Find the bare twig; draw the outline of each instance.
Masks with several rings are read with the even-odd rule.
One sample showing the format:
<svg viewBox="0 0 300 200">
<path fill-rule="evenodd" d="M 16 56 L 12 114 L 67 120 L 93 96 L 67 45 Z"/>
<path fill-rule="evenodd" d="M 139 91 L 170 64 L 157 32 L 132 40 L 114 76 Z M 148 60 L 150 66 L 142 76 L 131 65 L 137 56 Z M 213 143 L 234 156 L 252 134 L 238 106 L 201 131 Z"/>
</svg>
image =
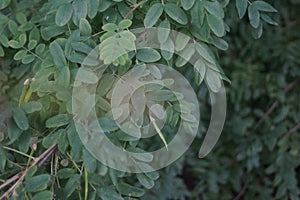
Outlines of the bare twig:
<svg viewBox="0 0 300 200">
<path fill-rule="evenodd" d="M 298 122 L 298 124 L 294 127 L 290 129 L 285 133 L 285 137 L 289 137 L 291 134 L 295 132 L 299 129 L 300 129 L 300 122 Z"/>
<path fill-rule="evenodd" d="M 257 122 L 255 126 L 251 132 L 247 132 L 246 135 L 249 135 L 257 129 L 267 118 L 275 109 L 279 104 L 281 102 L 277 99 L 271 106 L 258 122 Z M 293 89 L 295 85 L 299 82 L 300 78 L 299 77 L 296 79 L 287 86 L 283 91 L 284 94 L 288 93 L 289 91 Z"/>
<path fill-rule="evenodd" d="M 242 198 L 246 191 L 248 187 L 248 183 L 247 181 L 241 190 L 238 194 L 233 200 L 240 200 Z"/>
<path fill-rule="evenodd" d="M 143 4 L 144 1 L 143 0 L 138 3 L 132 6 L 134 7 L 125 15 L 124 19 L 127 19 L 139 6 Z"/>
<path fill-rule="evenodd" d="M 0 190 L 1 190 L 7 186 L 8 185 L 15 181 L 19 178 L 19 174 L 16 174 L 16 175 L 8 179 L 3 183 L 0 185 Z"/>
<path fill-rule="evenodd" d="M 0 188 L 4 187 L 8 185 L 14 181 L 16 181 L 0 198 L 0 200 L 7 198 L 12 194 L 15 190 L 23 181 L 27 173 L 32 167 L 37 165 L 39 167 L 47 160 L 44 158 L 49 158 L 52 153 L 57 149 L 57 144 L 55 143 L 42 154 L 38 157 L 34 159 L 33 160 L 30 165 L 26 167 L 19 173 L 13 177 L 9 179 L 0 186 Z"/>
</svg>

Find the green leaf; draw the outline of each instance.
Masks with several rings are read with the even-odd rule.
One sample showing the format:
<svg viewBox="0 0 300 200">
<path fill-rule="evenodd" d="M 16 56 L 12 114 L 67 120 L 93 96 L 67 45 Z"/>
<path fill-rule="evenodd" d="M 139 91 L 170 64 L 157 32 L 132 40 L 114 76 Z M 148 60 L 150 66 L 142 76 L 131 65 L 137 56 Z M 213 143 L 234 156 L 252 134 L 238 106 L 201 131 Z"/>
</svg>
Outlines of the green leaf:
<svg viewBox="0 0 300 200">
<path fill-rule="evenodd" d="M 77 79 L 78 81 L 90 84 L 94 84 L 98 82 L 98 76 L 92 71 L 86 68 L 83 68 L 79 69 L 79 70 L 77 74 Z"/>
<path fill-rule="evenodd" d="M 32 113 L 38 111 L 40 111 L 42 108 L 42 104 L 40 102 L 34 101 L 30 101 L 32 102 L 28 102 L 22 105 L 22 109 L 26 112 L 24 113 L 28 113 L 26 114 Z"/>
<path fill-rule="evenodd" d="M 75 42 L 77 43 L 73 43 L 71 44 L 73 49 L 76 51 L 81 52 L 87 54 L 89 54 L 93 49 L 88 45 L 82 42 Z"/>
<path fill-rule="evenodd" d="M 13 35 L 17 35 L 19 33 L 18 28 L 18 26 L 16 22 L 12 20 L 9 20 L 8 23 L 8 27 L 10 31 Z"/>
<path fill-rule="evenodd" d="M 66 198 L 70 197 L 73 192 L 74 192 L 76 188 L 80 186 L 80 175 L 78 174 L 73 175 L 75 176 L 71 176 L 73 177 L 69 179 L 64 189 L 65 198 Z"/>
<path fill-rule="evenodd" d="M 97 162 L 95 158 L 91 155 L 89 151 L 87 151 L 84 147 L 83 152 L 83 157 L 84 165 L 88 172 L 89 173 L 94 173 L 96 169 L 97 165 Z"/>
<path fill-rule="evenodd" d="M 47 188 L 49 181 L 50 183 L 51 176 L 47 174 L 43 174 L 41 175 L 35 176 L 27 179 L 25 182 L 25 187 L 24 189 L 28 192 L 37 192 L 43 190 Z"/>
<path fill-rule="evenodd" d="M 245 16 L 247 10 L 248 4 L 248 0 L 236 0 L 236 6 L 240 20 L 241 19 Z"/>
<path fill-rule="evenodd" d="M 22 63 L 24 64 L 28 64 L 34 61 L 35 60 L 35 56 L 31 54 L 29 54 L 25 55 L 22 59 Z"/>
<path fill-rule="evenodd" d="M 134 186 L 132 186 L 126 183 L 122 182 L 117 185 L 117 190 L 122 194 L 128 196 L 138 197 L 142 197 L 143 196 L 145 192 L 144 190 Z"/>
<path fill-rule="evenodd" d="M 194 66 L 195 69 L 199 74 L 201 78 L 201 81 L 200 79 L 199 84 L 204 80 L 205 75 L 206 71 L 206 67 L 205 64 L 202 59 L 198 59 Z"/>
<path fill-rule="evenodd" d="M 18 126 L 11 120 L 9 120 L 7 125 L 8 137 L 10 139 L 10 143 L 12 143 L 16 141 L 20 136 L 22 132 L 20 128 L 18 128 Z"/>
<path fill-rule="evenodd" d="M 5 170 L 6 162 L 7 158 L 4 150 L 0 147 L 0 172 L 3 172 Z"/>
<path fill-rule="evenodd" d="M 31 135 L 31 131 L 29 130 L 25 131 L 24 133 L 23 135 L 22 133 L 18 139 L 18 144 L 19 142 L 18 146 L 20 151 L 23 152 L 28 152 L 30 145 Z"/>
<path fill-rule="evenodd" d="M 22 47 L 21 43 L 15 40 L 10 40 L 9 42 L 8 40 L 8 45 L 13 48 L 16 49 L 18 49 Z"/>
<path fill-rule="evenodd" d="M 210 52 L 209 53 L 209 48 L 203 44 L 197 43 L 195 43 L 195 48 L 197 52 L 198 52 L 201 57 L 202 57 L 207 61 L 213 64 L 215 63 L 215 61 Z"/>
<path fill-rule="evenodd" d="M 158 39 L 160 43 L 165 43 L 167 40 L 169 36 L 171 30 L 170 29 L 170 22 L 167 20 L 162 21 L 159 25 L 158 30 L 157 28 L 157 33 Z"/>
<path fill-rule="evenodd" d="M 143 62 L 149 63 L 151 62 L 155 62 L 161 59 L 161 56 L 158 51 L 155 50 L 151 48 L 142 48 L 144 49 L 139 49 L 136 56 L 138 60 L 139 60 Z"/>
<path fill-rule="evenodd" d="M 170 18 L 171 18 L 180 24 L 185 25 L 188 23 L 188 19 L 184 11 L 179 7 L 176 4 L 172 3 L 167 3 L 165 6 L 165 11 Z"/>
<path fill-rule="evenodd" d="M 16 15 L 16 19 L 19 24 L 26 24 L 27 23 L 27 19 L 25 14 L 21 12 L 18 12 Z"/>
<path fill-rule="evenodd" d="M 157 79 L 161 79 L 162 77 L 162 75 L 160 69 L 154 65 L 148 65 L 148 68 L 151 74 Z"/>
<path fill-rule="evenodd" d="M 102 30 L 109 32 L 115 32 L 118 28 L 119 27 L 115 24 L 113 23 L 108 23 L 102 26 Z"/>
<path fill-rule="evenodd" d="M 28 50 L 31 50 L 35 48 L 38 42 L 35 40 L 30 40 L 28 44 Z"/>
<path fill-rule="evenodd" d="M 50 191 L 44 191 L 40 192 L 34 195 L 31 200 L 52 200 L 53 196 L 53 193 Z"/>
<path fill-rule="evenodd" d="M 55 37 L 63 33 L 67 30 L 67 27 L 63 26 L 65 27 L 60 27 L 56 25 L 52 25 L 54 26 L 48 26 L 41 29 L 41 32 L 42 38 L 46 40 L 47 41 L 54 37 Z"/>
<path fill-rule="evenodd" d="M 225 34 L 225 29 L 223 20 L 217 16 L 210 14 L 208 14 L 207 17 L 207 21 L 210 28 L 216 36 L 221 37 L 223 37 Z"/>
<path fill-rule="evenodd" d="M 13 118 L 18 127 L 22 130 L 26 130 L 30 127 L 29 126 L 28 120 L 23 110 L 19 108 L 15 108 L 14 110 L 13 108 Z"/>
<path fill-rule="evenodd" d="M 88 15 L 90 19 L 92 19 L 96 17 L 98 10 L 100 2 L 100 0 L 89 0 L 87 1 L 88 11 Z M 102 4 L 103 4 L 102 0 L 101 3 Z"/>
<path fill-rule="evenodd" d="M 149 178 L 153 180 L 157 180 L 159 177 L 159 173 L 157 171 L 154 171 L 150 172 L 144 174 L 149 177 Z"/>
<path fill-rule="evenodd" d="M 115 189 L 107 187 L 101 187 L 97 192 L 97 194 L 101 199 L 106 200 L 123 200 L 122 196 L 115 191 Z"/>
<path fill-rule="evenodd" d="M 81 20 L 80 18 L 79 28 L 81 35 L 87 36 L 91 35 L 92 31 L 91 25 L 89 23 L 86 19 L 82 18 Z"/>
<path fill-rule="evenodd" d="M 252 6 L 256 7 L 259 11 L 270 12 L 278 12 L 275 8 L 268 3 L 267 2 L 258 0 L 259 1 L 254 1 L 252 4 Z"/>
<path fill-rule="evenodd" d="M 177 36 L 176 35 L 175 43 L 175 47 L 176 51 L 180 51 L 184 49 L 190 40 L 191 38 L 187 35 L 179 32 Z"/>
<path fill-rule="evenodd" d="M 77 133 L 74 123 L 73 122 L 67 132 L 68 134 L 68 138 L 72 151 L 72 157 L 74 160 L 78 160 L 80 158 L 82 150 L 82 143 Z"/>
<path fill-rule="evenodd" d="M 216 72 L 208 68 L 207 69 L 205 78 L 209 88 L 214 92 L 218 92 L 221 88 L 221 80 L 218 72 Z"/>
<path fill-rule="evenodd" d="M 54 116 L 50 118 L 46 121 L 46 127 L 49 128 L 53 128 L 63 126 L 67 124 L 71 121 L 71 116 L 67 114 L 61 114 Z"/>
<path fill-rule="evenodd" d="M 67 179 L 71 177 L 75 174 L 75 170 L 71 168 L 62 168 L 64 169 L 60 169 L 57 174 L 58 178 L 61 179 Z"/>
<path fill-rule="evenodd" d="M 138 181 L 142 184 L 145 188 L 150 189 L 155 186 L 153 185 L 155 184 L 154 181 L 144 174 L 140 173 L 138 173 L 137 176 Z"/>
<path fill-rule="evenodd" d="M 258 28 L 254 29 L 252 29 L 252 34 L 255 39 L 257 39 L 261 37 L 263 32 L 263 25 L 261 21 L 260 22 Z"/>
<path fill-rule="evenodd" d="M 58 148 L 61 153 L 64 154 L 69 144 L 69 142 L 67 138 L 67 133 L 66 135 L 65 131 L 61 133 L 60 134 L 58 140 Z"/>
<path fill-rule="evenodd" d="M 118 25 L 119 28 L 121 29 L 125 29 L 129 28 L 132 24 L 132 21 L 128 19 L 124 19 L 126 20 L 122 20 Z"/>
<path fill-rule="evenodd" d="M 57 41 L 55 41 L 51 43 L 49 47 L 51 55 L 52 55 L 55 65 L 59 68 L 61 68 L 67 66 L 67 62 L 63 51 L 61 47 Z"/>
<path fill-rule="evenodd" d="M 251 26 L 255 28 L 258 28 L 260 23 L 260 14 L 256 6 L 252 4 L 248 7 L 248 15 L 250 22 Z"/>
<path fill-rule="evenodd" d="M 74 10 L 73 11 L 73 20 L 74 24 L 78 26 L 79 24 L 80 19 L 85 18 L 86 18 L 87 14 L 87 3 L 86 1 L 78 0 L 74 0 L 72 4 Z"/>
<path fill-rule="evenodd" d="M 212 39 L 212 44 L 218 48 L 219 49 L 224 51 L 228 50 L 229 46 L 227 42 L 224 40 L 220 38 L 213 36 Z"/>
<path fill-rule="evenodd" d="M 40 30 L 39 29 L 35 27 L 35 28 L 32 29 L 29 34 L 29 40 L 33 40 L 38 41 L 40 40 Z"/>
<path fill-rule="evenodd" d="M 272 19 L 267 15 L 265 14 L 261 14 L 261 17 L 265 22 L 270 24 L 273 25 L 277 26 L 279 24 L 277 22 Z"/>
<path fill-rule="evenodd" d="M 175 63 L 177 67 L 181 67 L 185 65 L 186 63 L 190 61 L 190 60 L 194 54 L 195 53 L 195 49 L 194 44 L 189 44 L 184 48 L 186 49 L 184 49 L 180 52 L 178 54 L 179 57 L 177 58 L 176 63 Z"/>
<path fill-rule="evenodd" d="M 104 117 L 102 117 L 98 119 L 99 124 L 101 128 L 104 132 L 108 132 L 115 131 L 119 129 L 118 125 L 116 124 L 114 120 Z"/>
<path fill-rule="evenodd" d="M 112 87 L 114 83 L 114 76 L 111 74 L 107 73 L 102 76 L 97 89 L 97 94 L 99 94 L 101 96 L 105 96 L 107 93 Z"/>
<path fill-rule="evenodd" d="M 67 3 L 60 5 L 56 13 L 55 20 L 56 25 L 59 26 L 63 26 L 67 24 L 70 20 L 72 16 L 73 12 L 73 8 L 71 4 L 70 3 Z"/>
<path fill-rule="evenodd" d="M 157 3 L 153 5 L 152 5 L 150 9 L 148 11 L 144 19 L 144 26 L 147 28 L 149 28 L 155 25 L 158 20 L 162 14 L 163 13 L 163 9 L 164 9 L 162 4 L 161 3 Z"/>
<path fill-rule="evenodd" d="M 19 37 L 18 39 L 21 46 L 24 46 L 27 40 L 27 38 L 26 33 L 22 33 Z"/>
<path fill-rule="evenodd" d="M 13 59 L 17 61 L 22 59 L 27 53 L 27 51 L 25 50 L 21 50 L 19 51 L 14 55 Z"/>
<path fill-rule="evenodd" d="M 70 71 L 68 67 L 64 67 L 60 69 L 58 69 L 58 70 L 56 78 L 58 84 L 66 87 L 67 88 L 69 86 L 70 82 Z"/>
<path fill-rule="evenodd" d="M 8 47 L 9 45 L 8 44 L 8 40 L 7 36 L 2 34 L 1 36 L 0 34 L 0 42 L 4 47 Z"/>
<path fill-rule="evenodd" d="M 1 0 L 0 3 L 0 10 L 5 8 L 10 4 L 11 0 Z"/>
<path fill-rule="evenodd" d="M 37 45 L 37 46 L 35 50 L 35 53 L 38 54 L 42 54 L 44 52 L 45 48 L 45 44 L 41 44 Z"/>
<path fill-rule="evenodd" d="M 222 19 L 224 18 L 224 11 L 221 4 L 217 1 L 212 1 L 214 2 L 209 1 L 205 1 L 205 5 L 204 6 L 207 11 L 212 15 L 214 15 Z"/>
<path fill-rule="evenodd" d="M 195 0 L 181 0 L 181 3 L 184 9 L 187 10 L 191 9 L 193 6 L 195 2 Z"/>
<path fill-rule="evenodd" d="M 0 57 L 3 57 L 5 54 L 4 50 L 2 46 L 0 46 Z"/>
<path fill-rule="evenodd" d="M 56 143 L 59 136 L 59 135 L 63 134 L 63 129 L 60 129 L 58 130 L 53 133 L 48 135 L 44 138 L 42 143 L 43 147 L 48 148 L 55 143 Z"/>
<path fill-rule="evenodd" d="M 159 101 L 164 102 L 162 101 L 167 101 L 173 97 L 174 97 L 174 93 L 171 91 L 166 89 L 163 89 L 159 90 L 154 90 L 150 92 L 149 92 L 148 96 L 149 94 L 149 99 L 151 99 L 155 101 Z"/>
</svg>

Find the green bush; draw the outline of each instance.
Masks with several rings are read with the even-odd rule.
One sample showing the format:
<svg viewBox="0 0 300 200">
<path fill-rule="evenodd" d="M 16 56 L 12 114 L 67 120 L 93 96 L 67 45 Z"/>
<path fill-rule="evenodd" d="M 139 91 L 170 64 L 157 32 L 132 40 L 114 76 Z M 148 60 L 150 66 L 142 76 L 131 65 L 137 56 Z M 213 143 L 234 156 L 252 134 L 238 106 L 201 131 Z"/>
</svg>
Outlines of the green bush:
<svg viewBox="0 0 300 200">
<path fill-rule="evenodd" d="M 1 198 L 20 199 L 173 199 L 299 199 L 298 177 L 299 165 L 299 110 L 298 95 L 300 37 L 299 32 L 299 0 L 281 2 L 277 0 L 273 2 L 275 8 L 265 1 L 230 0 L 163 0 L 159 1 L 113 0 L 50 0 L 46 2 L 38 0 L 28 1 L 0 0 L 0 111 L 0 192 Z M 155 65 L 164 64 L 177 70 L 189 80 L 199 100 L 201 117 L 197 137 L 189 150 L 179 159 L 169 166 L 158 171 L 133 174 L 109 168 L 96 159 L 82 142 L 75 128 L 77 117 L 73 115 L 72 90 L 82 85 L 96 84 L 97 97 L 85 93 L 77 97 L 81 101 L 82 113 L 88 116 L 90 111 L 89 98 L 96 99 L 96 109 L 98 120 L 108 138 L 115 144 L 129 151 L 141 153 L 143 149 L 153 151 L 167 146 L 167 142 L 173 138 L 182 120 L 188 133 L 193 127 L 191 120 L 178 111 L 176 107 L 177 101 L 165 91 L 155 88 L 150 91 L 163 103 L 167 116 L 167 124 L 161 131 L 156 127 L 158 136 L 145 141 L 124 134 L 112 119 L 111 95 L 113 86 L 125 73 L 144 63 L 153 63 L 152 76 L 159 77 Z M 225 80 L 228 101 L 226 122 L 222 135 L 216 146 L 208 156 L 202 159 L 197 156 L 210 120 L 210 108 L 209 91 L 219 92 L 221 80 Z M 152 26 L 162 28 L 156 40 L 161 47 L 165 47 L 169 52 L 152 48 L 137 50 L 134 42 L 146 38 L 142 31 L 136 38 L 132 30 L 145 27 L 150 31 Z M 86 70 L 78 83 L 76 76 L 85 65 L 98 66 L 97 59 L 108 65 L 99 81 L 94 71 Z M 172 40 L 167 28 L 182 33 L 191 38 L 190 42 L 182 35 L 176 35 Z M 195 57 L 199 59 L 198 66 L 187 63 Z M 106 152 L 108 156 L 114 156 L 116 152 Z M 185 56 L 180 58 L 174 51 Z M 93 55 L 94 48 L 99 50 Z"/>
</svg>

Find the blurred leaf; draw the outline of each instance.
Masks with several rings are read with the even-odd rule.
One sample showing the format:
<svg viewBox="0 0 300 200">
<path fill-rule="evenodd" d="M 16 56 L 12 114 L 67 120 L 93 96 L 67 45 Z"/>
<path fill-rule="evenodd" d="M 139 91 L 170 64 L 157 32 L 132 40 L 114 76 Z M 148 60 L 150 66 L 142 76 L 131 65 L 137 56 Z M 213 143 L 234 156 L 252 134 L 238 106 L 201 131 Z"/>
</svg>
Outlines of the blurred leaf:
<svg viewBox="0 0 300 200">
<path fill-rule="evenodd" d="M 47 174 L 43 174 L 41 175 L 35 176 L 27 179 L 25 182 L 25 187 L 24 189 L 28 192 L 35 192 L 40 191 L 46 189 L 50 181 L 51 176 Z"/>
</svg>

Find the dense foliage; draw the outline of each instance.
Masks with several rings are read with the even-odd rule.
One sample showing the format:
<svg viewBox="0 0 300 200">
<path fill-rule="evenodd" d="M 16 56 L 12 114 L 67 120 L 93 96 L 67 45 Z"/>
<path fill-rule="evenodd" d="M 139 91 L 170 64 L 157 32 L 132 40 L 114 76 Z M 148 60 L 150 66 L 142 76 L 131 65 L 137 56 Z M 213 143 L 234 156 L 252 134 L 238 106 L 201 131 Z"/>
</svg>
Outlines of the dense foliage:
<svg viewBox="0 0 300 200">
<path fill-rule="evenodd" d="M 47 2 L 38 0 L 28 1 L 0 0 L 0 143 L 0 196 L 14 199 L 199 199 L 299 199 L 299 134 L 300 105 L 298 101 L 300 89 L 297 85 L 300 74 L 299 0 L 265 2 L 257 0 L 163 0 L 159 1 L 113 0 L 51 0 Z M 135 152 L 159 149 L 171 140 L 179 122 L 184 120 L 187 131 L 193 127 L 187 122 L 194 121 L 179 113 L 172 96 L 161 93 L 156 94 L 159 101 L 166 101 L 167 125 L 160 134 L 149 142 L 135 139 L 121 131 L 111 119 L 110 91 L 118 79 L 136 65 L 144 63 L 165 64 L 181 72 L 190 82 L 197 94 L 200 104 L 201 118 L 197 138 L 189 150 L 173 164 L 156 172 L 132 174 L 111 169 L 95 159 L 82 143 L 75 129 L 72 112 L 72 90 L 75 84 L 94 84 L 99 80 L 89 71 L 82 83 L 75 83 L 76 74 L 84 62 L 94 63 L 93 59 L 86 61 L 86 56 L 101 42 L 100 48 L 96 57 L 108 65 L 97 87 L 97 113 L 101 124 L 112 141 Z M 225 80 L 228 102 L 226 123 L 221 137 L 213 151 L 205 158 L 199 159 L 197 155 L 209 123 L 210 104 L 208 90 L 217 92 L 220 86 L 221 79 Z M 171 39 L 168 32 L 161 31 L 157 41 L 169 52 L 149 48 L 136 51 L 133 44 L 137 39 L 130 30 L 136 28 L 149 28 L 153 26 L 175 30 L 192 37 L 192 43 L 180 34 Z M 83 112 L 91 109 L 83 101 L 91 96 L 86 94 L 77 98 L 82 100 Z M 200 58 L 195 66 L 186 62 L 196 56 Z M 151 75 L 160 77 L 154 64 Z M 174 52 L 180 52 L 184 57 L 177 56 Z"/>
</svg>

